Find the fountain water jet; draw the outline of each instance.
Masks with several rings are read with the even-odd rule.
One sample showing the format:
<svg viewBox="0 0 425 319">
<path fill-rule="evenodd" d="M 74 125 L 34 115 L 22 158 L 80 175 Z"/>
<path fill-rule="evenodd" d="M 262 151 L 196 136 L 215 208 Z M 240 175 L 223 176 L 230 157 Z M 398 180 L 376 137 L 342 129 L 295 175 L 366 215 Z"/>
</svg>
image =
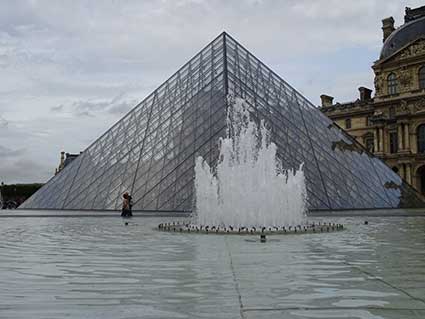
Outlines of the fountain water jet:
<svg viewBox="0 0 425 319">
<path fill-rule="evenodd" d="M 243 99 L 228 97 L 227 133 L 225 138 L 220 139 L 220 156 L 216 169 L 211 169 L 201 156 L 197 158 L 195 168 L 195 175 L 196 207 L 192 222 L 199 225 L 213 225 L 223 227 L 230 225 L 237 228 L 244 227 L 263 227 L 289 225 L 298 225 L 304 223 L 306 208 L 306 188 L 303 170 L 301 164 L 298 170 L 284 170 L 280 161 L 276 156 L 277 146 L 269 140 L 270 133 L 262 120 L 259 124 L 250 118 L 247 104 Z"/>
<path fill-rule="evenodd" d="M 282 168 L 282 164 L 276 155 L 277 148 L 275 144 L 270 141 L 270 134 L 263 120 L 258 124 L 252 119 L 246 103 L 243 99 L 228 97 L 227 126 L 226 137 L 219 140 L 220 154 L 216 168 L 211 168 L 201 156 L 196 159 L 195 170 L 195 185 L 196 207 L 190 223 L 162 223 L 158 225 L 158 230 L 172 232 L 228 234 L 247 235 L 260 234 L 265 242 L 265 234 L 296 234 L 337 231 L 344 230 L 343 224 L 328 223 L 310 224 L 306 223 L 307 195 L 302 163 L 298 169 L 286 170 Z"/>
</svg>

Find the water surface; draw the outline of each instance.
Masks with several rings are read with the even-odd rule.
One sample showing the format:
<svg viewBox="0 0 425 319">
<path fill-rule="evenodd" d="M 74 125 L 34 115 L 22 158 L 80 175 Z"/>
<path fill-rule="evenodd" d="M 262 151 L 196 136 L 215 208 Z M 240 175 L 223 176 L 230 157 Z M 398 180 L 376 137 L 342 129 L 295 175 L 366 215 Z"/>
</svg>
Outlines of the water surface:
<svg viewBox="0 0 425 319">
<path fill-rule="evenodd" d="M 269 237 L 268 243 L 260 243 L 255 236 L 231 236 L 163 233 L 154 230 L 157 224 L 172 219 L 136 217 L 130 220 L 128 227 L 120 217 L 90 217 L 68 218 L 56 217 L 28 218 L 0 218 L 0 318 L 372 318 L 425 318 L 425 217 L 333 218 L 332 221 L 345 223 L 347 229 L 343 232 Z M 363 225 L 366 218 L 370 225 Z"/>
</svg>

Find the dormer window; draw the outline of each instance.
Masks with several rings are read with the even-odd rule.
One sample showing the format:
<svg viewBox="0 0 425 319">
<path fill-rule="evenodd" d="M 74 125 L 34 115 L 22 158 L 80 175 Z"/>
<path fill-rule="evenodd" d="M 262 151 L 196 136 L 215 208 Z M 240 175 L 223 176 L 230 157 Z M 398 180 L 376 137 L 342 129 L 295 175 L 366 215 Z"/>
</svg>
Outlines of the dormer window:
<svg viewBox="0 0 425 319">
<path fill-rule="evenodd" d="M 420 89 L 424 89 L 425 87 L 425 66 L 422 66 L 419 70 L 419 87 Z"/>
<path fill-rule="evenodd" d="M 398 93 L 398 81 L 396 75 L 393 73 L 392 73 L 388 76 L 387 80 L 388 90 L 388 94 L 392 95 Z"/>
</svg>

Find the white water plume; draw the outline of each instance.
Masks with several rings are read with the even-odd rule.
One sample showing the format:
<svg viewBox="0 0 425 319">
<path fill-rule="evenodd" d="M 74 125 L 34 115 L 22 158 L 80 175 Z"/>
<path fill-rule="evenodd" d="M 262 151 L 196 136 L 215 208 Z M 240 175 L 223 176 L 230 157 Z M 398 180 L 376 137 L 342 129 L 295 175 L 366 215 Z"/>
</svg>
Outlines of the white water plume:
<svg viewBox="0 0 425 319">
<path fill-rule="evenodd" d="M 220 155 L 216 170 L 211 169 L 201 156 L 197 158 L 195 168 L 196 208 L 192 223 L 200 225 L 244 227 L 253 227 L 295 225 L 301 224 L 305 218 L 306 206 L 306 191 L 304 173 L 301 165 L 298 170 L 283 170 L 281 164 L 276 157 L 277 146 L 269 140 L 269 132 L 265 126 L 263 121 L 258 125 L 250 119 L 248 108 L 244 100 L 239 98 L 233 99 L 229 98 L 229 104 L 227 118 L 227 137 L 220 139 Z"/>
</svg>

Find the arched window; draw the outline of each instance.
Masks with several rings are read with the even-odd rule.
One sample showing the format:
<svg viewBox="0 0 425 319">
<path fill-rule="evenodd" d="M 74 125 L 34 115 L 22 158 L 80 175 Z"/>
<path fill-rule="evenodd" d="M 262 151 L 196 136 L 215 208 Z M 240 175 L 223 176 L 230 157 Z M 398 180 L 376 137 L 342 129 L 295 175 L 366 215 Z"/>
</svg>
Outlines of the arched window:
<svg viewBox="0 0 425 319">
<path fill-rule="evenodd" d="M 420 89 L 424 89 L 425 87 L 425 66 L 422 66 L 419 70 L 419 75 L 418 73 L 419 79 L 419 87 Z"/>
<path fill-rule="evenodd" d="M 425 153 L 425 124 L 422 124 L 418 127 L 417 132 L 417 141 L 418 153 Z"/>
<path fill-rule="evenodd" d="M 392 95 L 393 94 L 397 94 L 398 92 L 398 83 L 396 75 L 393 73 L 392 73 L 388 76 L 387 80 L 388 92 L 388 94 Z"/>
</svg>

